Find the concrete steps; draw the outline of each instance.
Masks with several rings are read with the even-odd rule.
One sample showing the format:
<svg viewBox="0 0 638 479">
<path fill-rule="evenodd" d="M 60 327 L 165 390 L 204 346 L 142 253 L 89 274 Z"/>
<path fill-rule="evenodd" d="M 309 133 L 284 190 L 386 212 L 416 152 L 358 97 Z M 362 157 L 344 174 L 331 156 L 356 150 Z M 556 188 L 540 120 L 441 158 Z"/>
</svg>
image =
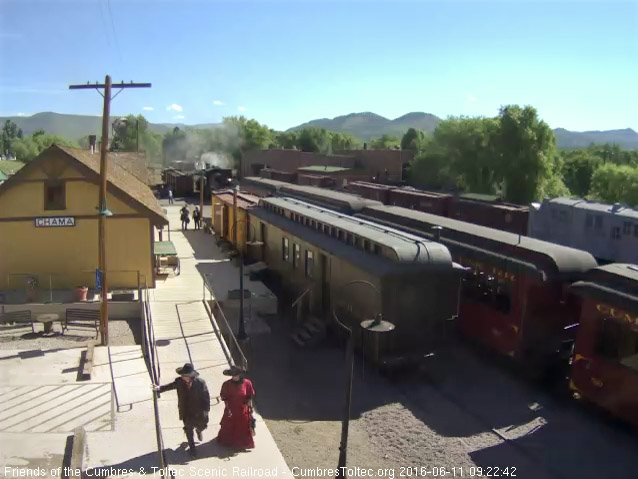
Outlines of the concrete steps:
<svg viewBox="0 0 638 479">
<path fill-rule="evenodd" d="M 327 333 L 325 324 L 322 321 L 315 317 L 311 317 L 296 328 L 291 335 L 292 340 L 300 347 L 316 347 L 323 341 Z"/>
</svg>

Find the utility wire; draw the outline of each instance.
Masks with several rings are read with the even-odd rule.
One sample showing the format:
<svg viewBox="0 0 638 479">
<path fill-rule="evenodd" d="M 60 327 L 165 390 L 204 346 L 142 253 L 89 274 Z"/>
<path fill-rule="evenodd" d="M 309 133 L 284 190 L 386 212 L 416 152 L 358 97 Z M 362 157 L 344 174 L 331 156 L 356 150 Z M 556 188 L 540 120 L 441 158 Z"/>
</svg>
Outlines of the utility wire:
<svg viewBox="0 0 638 479">
<path fill-rule="evenodd" d="M 119 43 L 117 39 L 117 35 L 114 24 L 112 12 L 111 7 L 110 0 L 107 0 L 108 11 L 112 30 L 113 32 L 114 41 L 120 64 L 122 64 L 122 60 L 121 51 L 119 47 Z"/>
</svg>

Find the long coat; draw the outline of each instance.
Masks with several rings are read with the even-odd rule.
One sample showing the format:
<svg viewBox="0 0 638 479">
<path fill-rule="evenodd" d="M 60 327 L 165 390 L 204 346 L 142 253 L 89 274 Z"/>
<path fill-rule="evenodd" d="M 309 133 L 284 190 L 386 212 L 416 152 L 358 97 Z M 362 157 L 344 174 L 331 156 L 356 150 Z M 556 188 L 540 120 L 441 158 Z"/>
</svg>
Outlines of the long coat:
<svg viewBox="0 0 638 479">
<path fill-rule="evenodd" d="M 201 417 L 210 411 L 210 396 L 205 381 L 197 376 L 192 382 L 192 386 L 188 388 L 187 384 L 179 377 L 172 383 L 160 387 L 160 392 L 177 389 L 179 418 L 185 422 L 193 422 Z"/>
</svg>

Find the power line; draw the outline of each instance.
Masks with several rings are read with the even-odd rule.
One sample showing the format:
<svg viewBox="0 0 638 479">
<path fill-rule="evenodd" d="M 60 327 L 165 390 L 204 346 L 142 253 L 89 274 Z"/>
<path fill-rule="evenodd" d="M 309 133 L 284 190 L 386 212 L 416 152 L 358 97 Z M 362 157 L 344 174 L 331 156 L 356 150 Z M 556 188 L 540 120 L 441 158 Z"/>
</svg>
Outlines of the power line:
<svg viewBox="0 0 638 479">
<path fill-rule="evenodd" d="M 108 47 L 111 47 L 110 37 L 104 15 L 104 12 L 101 0 L 97 0 L 98 7 L 100 11 L 100 17 L 102 22 L 104 33 Z"/>
<path fill-rule="evenodd" d="M 119 43 L 117 39 L 117 35 L 114 24 L 112 12 L 111 7 L 110 0 L 107 0 L 107 3 L 110 21 L 112 29 L 117 52 L 120 63 L 121 65 L 122 61 L 121 51 L 119 47 Z"/>
</svg>

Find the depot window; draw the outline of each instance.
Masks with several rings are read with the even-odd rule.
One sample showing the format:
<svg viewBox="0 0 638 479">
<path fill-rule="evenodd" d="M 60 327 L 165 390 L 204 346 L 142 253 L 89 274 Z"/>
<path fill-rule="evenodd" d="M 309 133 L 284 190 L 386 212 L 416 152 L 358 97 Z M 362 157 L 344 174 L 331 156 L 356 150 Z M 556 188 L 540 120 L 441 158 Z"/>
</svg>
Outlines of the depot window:
<svg viewBox="0 0 638 479">
<path fill-rule="evenodd" d="M 300 255 L 301 248 L 300 250 L 300 244 L 293 243 L 293 268 L 297 268 L 299 266 L 301 253 Z"/>
<path fill-rule="evenodd" d="M 44 210 L 62 210 L 66 209 L 66 205 L 65 182 L 47 182 L 44 186 Z"/>
</svg>

